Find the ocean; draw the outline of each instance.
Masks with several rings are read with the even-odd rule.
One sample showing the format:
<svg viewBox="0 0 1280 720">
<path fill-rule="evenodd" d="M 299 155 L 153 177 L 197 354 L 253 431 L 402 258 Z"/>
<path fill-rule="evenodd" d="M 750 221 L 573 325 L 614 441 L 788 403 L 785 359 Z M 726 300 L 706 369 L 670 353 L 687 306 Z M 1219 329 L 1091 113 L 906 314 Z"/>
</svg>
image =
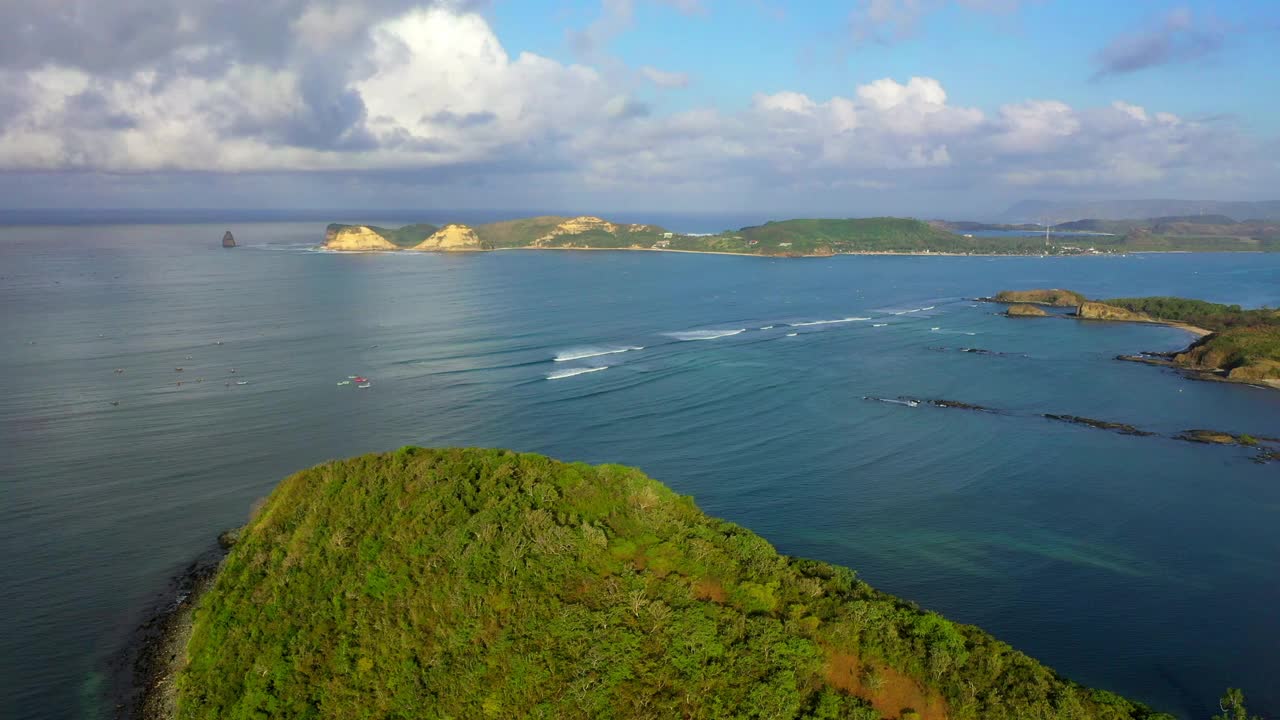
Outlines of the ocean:
<svg viewBox="0 0 1280 720">
<path fill-rule="evenodd" d="M 1186 254 L 1045 258 L 847 256 L 792 260 L 668 253 L 515 251 L 460 255 L 316 253 L 324 223 L 220 220 L 216 223 L 0 227 L 0 500 L 0 716 L 16 718 L 106 718 L 110 661 L 170 579 L 289 473 L 334 458 L 416 445 L 506 447 L 570 460 L 631 464 L 696 500 L 707 513 L 747 526 L 784 552 L 850 566 L 874 586 L 988 631 L 1079 682 L 1122 693 L 1189 720 L 1209 717 L 1226 686 L 1244 687 L 1254 713 L 1280 713 L 1280 581 L 1280 464 L 1257 465 L 1250 450 L 1185 443 L 1168 437 L 1191 427 L 1280 436 L 1280 392 L 1189 380 L 1165 370 L 1113 360 L 1118 353 L 1181 348 L 1192 338 L 1169 327 L 1006 319 L 973 298 L 1009 288 L 1066 287 L 1097 297 L 1172 294 L 1251 306 L 1280 304 L 1280 255 Z M 1044 419 L 1045 412 L 1131 423 L 1159 436 L 1135 437 Z M 902 397 L 950 399 L 999 409 L 990 413 L 888 402 Z M 369 388 L 337 384 L 354 375 L 369 378 Z M 227 228 L 242 247 L 218 247 Z M 682 231 L 721 230 L 691 221 Z"/>
</svg>

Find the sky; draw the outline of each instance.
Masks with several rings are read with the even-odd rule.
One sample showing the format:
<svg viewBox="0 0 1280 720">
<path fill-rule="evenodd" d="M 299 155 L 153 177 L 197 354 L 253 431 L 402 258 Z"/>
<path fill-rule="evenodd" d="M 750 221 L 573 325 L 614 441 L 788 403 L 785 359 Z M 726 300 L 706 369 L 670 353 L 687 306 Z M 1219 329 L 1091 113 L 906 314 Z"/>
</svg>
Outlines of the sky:
<svg viewBox="0 0 1280 720">
<path fill-rule="evenodd" d="M 1072 200 L 1169 197 L 1206 200 L 1259 200 L 1280 198 L 1280 5 L 1276 0 L 804 0 L 42 0 L 0 0 L 0 200 L 0 208 L 204 208 L 525 209 L 594 212 L 775 212 L 782 215 L 988 217 L 1023 199 Z"/>
</svg>

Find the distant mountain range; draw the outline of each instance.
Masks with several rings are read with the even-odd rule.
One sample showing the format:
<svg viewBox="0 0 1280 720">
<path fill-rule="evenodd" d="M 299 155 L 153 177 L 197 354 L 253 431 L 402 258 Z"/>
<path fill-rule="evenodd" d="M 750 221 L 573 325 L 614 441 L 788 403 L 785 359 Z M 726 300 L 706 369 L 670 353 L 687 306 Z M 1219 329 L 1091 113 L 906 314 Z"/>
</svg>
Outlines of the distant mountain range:
<svg viewBox="0 0 1280 720">
<path fill-rule="evenodd" d="M 1047 220 L 1052 224 L 1088 219 L 1107 220 L 1119 220 L 1136 218 L 1187 217 L 1206 215 L 1220 215 L 1236 221 L 1280 219 L 1280 200 L 1255 202 L 1164 199 L 1138 199 L 1134 200 L 1108 200 L 1088 202 L 1065 201 L 1025 200 L 1007 209 L 999 218 L 1006 223 L 1041 223 Z"/>
</svg>

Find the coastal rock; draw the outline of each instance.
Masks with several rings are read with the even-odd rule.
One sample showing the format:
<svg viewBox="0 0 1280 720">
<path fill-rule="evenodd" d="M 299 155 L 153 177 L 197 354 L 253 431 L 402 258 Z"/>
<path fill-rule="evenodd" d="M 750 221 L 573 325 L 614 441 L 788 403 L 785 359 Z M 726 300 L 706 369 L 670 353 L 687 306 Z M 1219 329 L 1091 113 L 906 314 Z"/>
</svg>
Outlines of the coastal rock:
<svg viewBox="0 0 1280 720">
<path fill-rule="evenodd" d="M 1005 315 L 1008 317 L 1044 317 L 1048 315 L 1046 311 L 1034 305 L 1028 304 L 1016 304 L 1010 306 L 1006 311 Z"/>
<path fill-rule="evenodd" d="M 1079 293 L 1061 289 L 1031 289 L 1033 290 L 1010 291 L 1000 291 L 992 300 L 996 302 L 1007 303 L 1019 303 L 1045 305 L 1059 307 L 1075 307 L 1087 302 L 1086 298 Z"/>
<path fill-rule="evenodd" d="M 1229 445 L 1238 443 L 1237 437 L 1229 433 L 1205 429 L 1191 429 L 1177 436 L 1177 438 L 1186 441 L 1210 444 Z"/>
<path fill-rule="evenodd" d="M 939 408 L 968 410 L 980 412 L 996 413 L 999 412 L 991 408 L 979 405 L 957 401 L 942 399 L 932 399 L 927 402 L 932 405 Z"/>
<path fill-rule="evenodd" d="M 352 251 L 397 250 L 401 248 L 367 226 L 339 226 L 331 225 L 326 231 L 325 241 L 323 247 L 330 250 Z"/>
<path fill-rule="evenodd" d="M 416 251 L 441 251 L 445 252 L 464 251 L 476 251 L 486 249 L 472 227 L 461 224 L 447 224 L 420 243 L 409 249 Z"/>
<path fill-rule="evenodd" d="M 1139 436 L 1151 436 L 1155 433 L 1141 430 L 1129 424 L 1112 422 L 1079 416 L 1045 413 L 1043 417 L 1054 420 L 1117 432 L 1121 434 Z"/>
<path fill-rule="evenodd" d="M 1081 302 L 1077 308 L 1077 317 L 1084 319 L 1133 322 L 1156 322 L 1156 320 L 1145 313 L 1135 312 L 1122 308 L 1098 302 Z"/>
<path fill-rule="evenodd" d="M 229 230 L 224 233 L 222 240 L 222 248 L 232 248 L 236 247 L 236 243 L 233 235 Z"/>
</svg>

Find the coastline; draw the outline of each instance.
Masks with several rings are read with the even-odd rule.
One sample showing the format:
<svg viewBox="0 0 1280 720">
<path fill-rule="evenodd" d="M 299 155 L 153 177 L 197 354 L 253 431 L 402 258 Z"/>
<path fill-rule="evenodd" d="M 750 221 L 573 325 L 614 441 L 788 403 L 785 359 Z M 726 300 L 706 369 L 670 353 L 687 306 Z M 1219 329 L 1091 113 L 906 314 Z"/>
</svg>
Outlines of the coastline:
<svg viewBox="0 0 1280 720">
<path fill-rule="evenodd" d="M 830 258 L 840 256 L 944 257 L 1016 258 L 1077 257 L 1119 257 L 1123 254 L 1090 255 L 1086 254 L 1070 255 L 1057 255 L 1010 253 L 961 253 L 938 251 L 852 251 L 821 254 L 775 254 L 641 247 L 540 247 L 528 246 L 495 248 L 491 250 L 478 249 L 413 251 L 407 248 L 353 250 L 329 248 L 322 244 L 314 249 L 319 252 L 350 254 L 377 254 L 407 252 L 426 254 L 477 253 L 519 251 L 543 251 L 644 252 L 713 255 L 775 259 L 793 259 Z"/>
<path fill-rule="evenodd" d="M 213 585 L 222 562 L 230 548 L 229 533 L 220 535 L 216 546 L 204 552 L 181 572 L 170 579 L 166 589 L 143 615 L 145 619 L 133 632 L 126 644 L 118 652 L 112 662 L 112 681 L 108 696 L 116 720 L 172 720 L 176 715 L 174 679 L 186 662 L 186 646 L 193 628 L 194 612 L 199 600 Z"/>
</svg>

